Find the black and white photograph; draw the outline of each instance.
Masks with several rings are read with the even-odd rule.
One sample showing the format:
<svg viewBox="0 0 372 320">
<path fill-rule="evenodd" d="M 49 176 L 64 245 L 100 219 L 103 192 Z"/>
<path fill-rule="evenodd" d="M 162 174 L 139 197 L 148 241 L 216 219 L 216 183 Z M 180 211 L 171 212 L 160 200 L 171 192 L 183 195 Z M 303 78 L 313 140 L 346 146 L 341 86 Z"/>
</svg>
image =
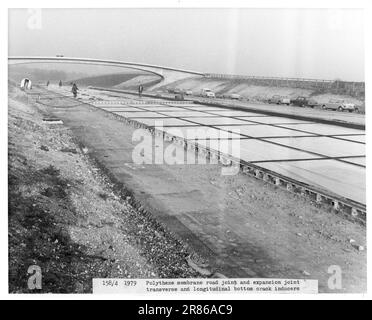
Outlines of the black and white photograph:
<svg viewBox="0 0 372 320">
<path fill-rule="evenodd" d="M 7 238 L 7 293 L 9 297 L 70 294 L 71 298 L 83 296 L 141 296 L 146 299 L 211 299 L 219 296 L 230 299 L 275 295 L 289 299 L 295 296 L 341 296 L 347 294 L 367 295 L 367 251 L 366 100 L 366 12 L 362 5 L 339 7 L 254 7 L 224 4 L 192 5 L 176 1 L 164 6 L 84 7 L 7 8 L 7 70 L 7 83 L 1 83 L 6 94 L 3 129 L 7 148 L 3 187 L 7 194 L 7 217 L 3 230 Z M 183 310 L 152 308 L 147 304 L 135 311 L 140 315 L 163 315 L 168 318 L 176 313 L 230 315 L 234 308 L 228 305 L 190 306 Z"/>
</svg>

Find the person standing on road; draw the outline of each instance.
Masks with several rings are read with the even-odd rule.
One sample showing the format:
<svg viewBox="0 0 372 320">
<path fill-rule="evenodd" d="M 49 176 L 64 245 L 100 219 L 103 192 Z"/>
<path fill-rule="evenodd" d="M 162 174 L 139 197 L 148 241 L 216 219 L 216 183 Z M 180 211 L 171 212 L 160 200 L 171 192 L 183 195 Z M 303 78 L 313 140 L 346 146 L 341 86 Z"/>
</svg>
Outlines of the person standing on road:
<svg viewBox="0 0 372 320">
<path fill-rule="evenodd" d="M 62 81 L 60 79 L 59 84 L 60 89 L 62 86 Z"/>
<path fill-rule="evenodd" d="M 143 87 L 142 85 L 139 85 L 138 89 L 138 93 L 140 98 L 142 97 Z"/>
<path fill-rule="evenodd" d="M 47 89 L 50 83 L 49 79 L 46 84 Z"/>
<path fill-rule="evenodd" d="M 71 90 L 73 94 L 74 98 L 78 97 L 77 96 L 77 91 L 79 90 L 76 84 L 77 83 L 73 83 L 72 88 L 72 90 Z"/>
<path fill-rule="evenodd" d="M 24 80 L 23 89 L 28 89 L 29 85 L 29 79 L 26 79 Z"/>
</svg>

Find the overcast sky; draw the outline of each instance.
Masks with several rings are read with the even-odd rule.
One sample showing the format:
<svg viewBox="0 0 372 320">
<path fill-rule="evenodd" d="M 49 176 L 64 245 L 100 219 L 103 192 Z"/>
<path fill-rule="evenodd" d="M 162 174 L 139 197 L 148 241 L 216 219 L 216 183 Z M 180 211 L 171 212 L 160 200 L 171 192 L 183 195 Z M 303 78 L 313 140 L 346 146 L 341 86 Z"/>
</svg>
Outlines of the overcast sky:
<svg viewBox="0 0 372 320">
<path fill-rule="evenodd" d="M 205 72 L 268 76 L 297 77 L 364 81 L 364 53 L 363 14 L 362 10 L 292 9 L 42 9 L 41 14 L 41 26 L 26 9 L 10 9 L 9 14 L 9 55 L 50 56 L 61 54 L 65 56 L 99 58 L 156 64 Z"/>
</svg>

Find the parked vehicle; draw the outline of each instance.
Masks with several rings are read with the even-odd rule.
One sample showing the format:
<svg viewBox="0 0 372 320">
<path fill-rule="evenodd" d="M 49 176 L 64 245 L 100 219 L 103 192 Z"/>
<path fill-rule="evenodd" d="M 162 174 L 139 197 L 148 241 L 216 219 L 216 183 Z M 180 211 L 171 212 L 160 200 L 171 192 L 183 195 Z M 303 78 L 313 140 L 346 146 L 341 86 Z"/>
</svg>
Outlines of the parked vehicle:
<svg viewBox="0 0 372 320">
<path fill-rule="evenodd" d="M 294 99 L 291 99 L 291 104 L 296 106 L 303 107 L 309 107 L 313 108 L 319 104 L 315 101 L 316 100 L 305 98 L 307 97 L 300 96 Z"/>
<path fill-rule="evenodd" d="M 275 95 L 273 96 L 266 101 L 270 104 L 278 104 L 280 100 L 281 97 L 279 95 Z"/>
<path fill-rule="evenodd" d="M 278 95 L 274 95 L 274 96 L 269 99 L 268 98 L 268 103 L 273 104 L 283 104 L 290 105 L 291 101 L 288 97 L 286 97 Z"/>
<path fill-rule="evenodd" d="M 178 93 L 176 94 L 175 95 L 175 100 L 180 101 L 184 100 L 184 95 L 182 93 Z"/>
<path fill-rule="evenodd" d="M 281 104 L 290 105 L 290 101 L 291 102 L 289 97 L 282 97 L 279 104 Z"/>
<path fill-rule="evenodd" d="M 340 111 L 359 112 L 359 108 L 353 103 L 347 102 L 344 100 L 331 99 L 328 103 L 324 103 L 322 106 L 323 109 L 334 110 Z"/>
<path fill-rule="evenodd" d="M 241 98 L 242 97 L 238 94 L 235 93 L 231 94 L 230 98 L 234 100 L 240 100 Z"/>
<path fill-rule="evenodd" d="M 316 100 L 312 99 L 309 99 L 308 102 L 307 106 L 313 108 L 317 106 L 319 106 L 319 104 Z"/>
<path fill-rule="evenodd" d="M 228 94 L 223 94 L 222 97 L 223 98 L 231 99 L 236 100 L 240 100 L 241 98 L 242 97 L 238 94 L 234 93 L 226 93 Z"/>
<path fill-rule="evenodd" d="M 202 97 L 213 98 L 215 98 L 215 93 L 209 89 L 205 88 L 203 88 L 201 94 Z"/>
<path fill-rule="evenodd" d="M 193 94 L 192 90 L 185 90 L 184 93 L 186 95 L 192 95 Z"/>
</svg>

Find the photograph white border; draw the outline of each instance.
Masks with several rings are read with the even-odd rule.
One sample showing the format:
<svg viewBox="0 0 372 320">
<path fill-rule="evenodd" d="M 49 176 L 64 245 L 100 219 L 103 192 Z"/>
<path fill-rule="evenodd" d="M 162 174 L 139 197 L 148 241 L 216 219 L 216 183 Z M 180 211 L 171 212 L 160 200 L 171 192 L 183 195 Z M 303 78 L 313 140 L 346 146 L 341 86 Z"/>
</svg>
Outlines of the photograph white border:
<svg viewBox="0 0 372 320">
<path fill-rule="evenodd" d="M 370 298 L 371 277 L 368 273 L 368 294 L 334 294 L 300 295 L 290 294 L 286 295 L 264 294 L 213 294 L 203 297 L 196 295 L 164 295 L 160 296 L 144 295 L 105 295 L 75 294 L 8 294 L 8 200 L 7 195 L 8 191 L 7 178 L 8 171 L 7 160 L 7 147 L 8 143 L 7 130 L 7 103 L 8 97 L 7 86 L 8 76 L 7 72 L 8 68 L 8 8 L 29 8 L 31 4 L 33 8 L 313 8 L 363 8 L 365 12 L 365 66 L 366 102 L 370 102 L 371 94 L 370 84 L 372 71 L 370 59 L 372 55 L 371 44 L 372 35 L 371 31 L 372 19 L 371 13 L 372 5 L 371 0 L 365 1 L 356 0 L 350 1 L 341 0 L 335 1 L 326 0 L 282 1 L 215 1 L 211 0 L 201 1 L 157 1 L 155 6 L 154 1 L 146 1 L 142 0 L 132 1 L 115 0 L 97 1 L 68 0 L 54 3 L 50 1 L 42 0 L 29 1 L 19 0 L 7 1 L 1 3 L 0 27 L 1 31 L 1 43 L 6 45 L 0 46 L 1 54 L 1 87 L 0 91 L 1 97 L 0 135 L 1 157 L 1 200 L 2 212 L 0 226 L 0 252 L 1 256 L 0 271 L 0 298 L 5 299 L 15 299 L 26 300 L 41 299 L 45 300 L 70 299 L 96 300 L 116 299 L 141 300 L 145 299 L 164 300 L 206 299 L 211 300 L 264 300 L 280 299 L 285 300 L 304 300 L 363 299 Z M 370 189 L 371 174 L 369 169 L 370 161 L 370 155 L 369 148 L 367 148 L 367 188 L 366 195 L 370 194 Z M 367 225 L 367 250 L 368 262 L 371 262 L 368 247 L 371 231 Z M 368 129 L 370 125 L 369 111 L 366 115 L 366 125 Z M 367 142 L 371 141 L 370 136 L 370 130 L 367 129 Z M 367 196 L 367 207 L 370 208 L 371 201 Z"/>
</svg>

